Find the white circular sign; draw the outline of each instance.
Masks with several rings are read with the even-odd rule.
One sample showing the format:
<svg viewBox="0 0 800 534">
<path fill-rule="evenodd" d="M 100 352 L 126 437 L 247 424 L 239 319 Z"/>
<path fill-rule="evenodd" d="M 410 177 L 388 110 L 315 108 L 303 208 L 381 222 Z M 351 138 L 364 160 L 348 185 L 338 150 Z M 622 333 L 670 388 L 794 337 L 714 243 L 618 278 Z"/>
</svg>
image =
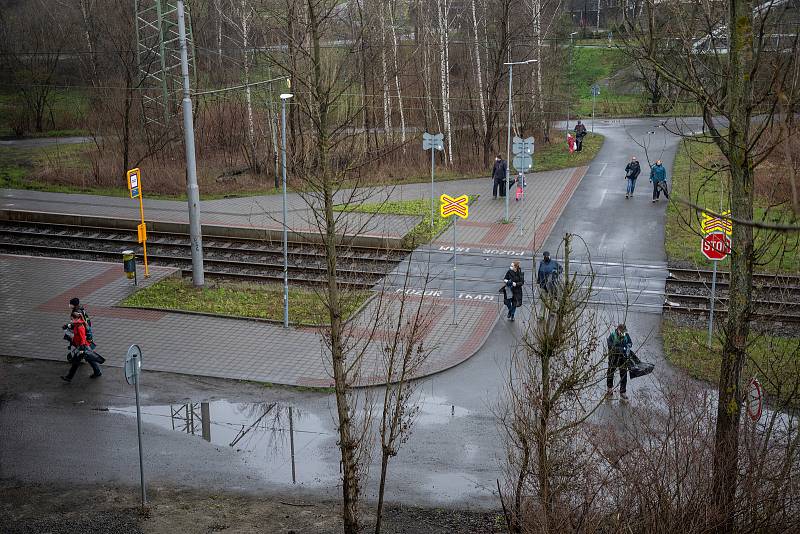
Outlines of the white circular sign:
<svg viewBox="0 0 800 534">
<path fill-rule="evenodd" d="M 125 376 L 127 383 L 133 385 L 138 382 L 138 378 L 141 372 L 142 362 L 142 353 L 140 347 L 135 344 L 129 347 L 126 355 L 124 367 Z"/>
</svg>

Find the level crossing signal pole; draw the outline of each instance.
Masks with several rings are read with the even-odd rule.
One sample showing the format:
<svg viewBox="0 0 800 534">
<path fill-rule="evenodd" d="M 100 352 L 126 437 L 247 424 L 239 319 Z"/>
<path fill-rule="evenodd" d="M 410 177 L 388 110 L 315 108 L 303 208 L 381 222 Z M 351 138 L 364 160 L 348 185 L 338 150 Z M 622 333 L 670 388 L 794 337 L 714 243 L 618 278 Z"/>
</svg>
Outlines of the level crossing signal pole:
<svg viewBox="0 0 800 534">
<path fill-rule="evenodd" d="M 431 218 L 430 222 L 431 226 L 431 235 L 434 228 L 435 211 L 434 174 L 435 150 L 444 151 L 443 137 L 443 133 L 433 134 L 426 132 L 423 135 L 423 150 L 430 150 L 431 154 L 431 189 L 430 198 Z"/>
</svg>

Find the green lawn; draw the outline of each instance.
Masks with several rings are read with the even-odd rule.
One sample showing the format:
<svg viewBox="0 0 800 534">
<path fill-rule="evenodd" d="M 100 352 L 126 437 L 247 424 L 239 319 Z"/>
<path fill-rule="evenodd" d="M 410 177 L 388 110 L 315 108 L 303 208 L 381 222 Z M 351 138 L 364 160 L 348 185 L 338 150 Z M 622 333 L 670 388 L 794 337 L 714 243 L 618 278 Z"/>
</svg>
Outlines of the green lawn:
<svg viewBox="0 0 800 534">
<path fill-rule="evenodd" d="M 335 211 L 346 211 L 366 213 L 406 215 L 422 215 L 422 220 L 404 237 L 402 246 L 407 249 L 413 249 L 420 245 L 427 243 L 440 234 L 447 228 L 451 221 L 443 218 L 439 215 L 438 204 L 435 206 L 433 227 L 431 223 L 431 204 L 429 199 L 418 199 L 414 200 L 390 201 L 382 203 L 367 203 L 349 206 L 341 205 L 335 207 Z M 471 197 L 469 201 L 471 203 L 478 197 Z"/>
<path fill-rule="evenodd" d="M 168 278 L 135 293 L 123 301 L 122 306 L 209 313 L 228 316 L 256 318 L 283 321 L 283 287 L 279 285 L 264 285 L 222 281 L 208 280 L 206 287 L 198 289 L 192 286 L 189 280 L 177 278 Z M 310 289 L 289 287 L 289 319 L 294 324 L 323 325 L 328 323 L 328 311 L 319 293 Z M 367 291 L 354 291 L 345 294 L 344 318 L 349 318 L 366 300 L 371 294 Z"/>
<path fill-rule="evenodd" d="M 669 261 L 685 261 L 702 268 L 711 268 L 711 262 L 704 257 L 700 250 L 701 231 L 699 215 L 690 207 L 675 201 L 682 198 L 716 211 L 728 210 L 729 175 L 724 171 L 714 171 L 723 165 L 723 158 L 716 145 L 693 138 L 682 141 L 674 162 L 672 172 L 672 191 L 673 201 L 668 205 L 665 233 L 665 247 Z M 756 229 L 756 247 L 762 251 L 757 271 L 797 273 L 800 263 L 800 236 L 796 234 L 776 235 L 772 232 Z M 778 208 L 767 211 L 765 201 L 757 198 L 755 214 L 757 220 L 764 219 L 771 222 L 792 223 L 791 208 Z M 727 270 L 729 261 L 720 262 L 720 269 Z"/>
<path fill-rule="evenodd" d="M 588 165 L 596 156 L 601 149 L 604 139 L 602 135 L 589 133 L 584 139 L 582 151 L 569 153 L 565 132 L 552 132 L 550 145 L 541 144 L 536 147 L 532 172 L 548 171 Z"/>
<path fill-rule="evenodd" d="M 768 394 L 790 403 L 794 406 L 800 406 L 800 394 L 791 393 L 792 386 L 800 381 L 800 338 L 791 338 L 767 336 L 755 336 L 748 350 L 748 359 L 742 374 L 744 381 L 755 375 Z M 706 346 L 707 330 L 678 326 L 668 319 L 662 322 L 666 358 L 673 364 L 687 371 L 690 376 L 716 384 L 718 380 L 721 361 L 721 347 L 718 340 L 714 340 L 712 349 Z"/>
<path fill-rule="evenodd" d="M 43 132 L 34 132 L 32 124 L 21 133 L 26 137 L 58 137 L 86 135 L 87 131 L 80 127 L 89 107 L 89 102 L 86 93 L 81 90 L 60 88 L 62 89 L 54 89 L 49 101 L 50 107 L 44 117 Z M 0 95 L 0 137 L 11 137 L 17 134 L 14 129 L 19 123 L 17 118 L 22 110 L 23 106 L 19 97 L 13 93 L 3 91 Z"/>
</svg>

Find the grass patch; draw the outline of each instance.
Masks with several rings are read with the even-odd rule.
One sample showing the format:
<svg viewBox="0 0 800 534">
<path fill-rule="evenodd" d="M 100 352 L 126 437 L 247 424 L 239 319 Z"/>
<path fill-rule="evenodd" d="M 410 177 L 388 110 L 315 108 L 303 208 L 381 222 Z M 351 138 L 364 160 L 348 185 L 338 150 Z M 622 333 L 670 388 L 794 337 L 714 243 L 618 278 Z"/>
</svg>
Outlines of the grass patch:
<svg viewBox="0 0 800 534">
<path fill-rule="evenodd" d="M 783 402 L 789 402 L 794 406 L 800 406 L 800 399 L 791 393 L 792 385 L 800 380 L 800 338 L 792 338 L 768 336 L 756 336 L 748 349 L 748 356 L 742 375 L 745 380 L 752 376 L 756 376 L 768 395 Z M 673 364 L 687 371 L 690 376 L 715 384 L 718 382 L 721 362 L 721 347 L 718 340 L 714 339 L 712 348 L 705 346 L 707 333 L 705 329 L 678 326 L 670 320 L 666 320 L 662 323 L 666 358 Z"/>
<path fill-rule="evenodd" d="M 188 279 L 168 278 L 136 292 L 123 301 L 122 306 L 208 313 L 229 316 L 244 317 L 283 321 L 283 287 L 279 285 L 265 285 L 209 280 L 205 288 L 194 288 Z M 321 325 L 328 324 L 328 311 L 320 295 L 311 289 L 289 287 L 289 316 L 292 323 L 298 324 Z M 370 291 L 357 291 L 344 294 L 343 316 L 346 320 L 363 304 L 370 295 Z"/>
<path fill-rule="evenodd" d="M 730 178 L 728 172 L 713 170 L 724 166 L 724 159 L 716 145 L 692 137 L 682 140 L 675 158 L 672 171 L 672 198 L 683 198 L 710 209 L 723 211 L 729 208 Z M 668 259 L 672 262 L 686 262 L 701 268 L 711 268 L 711 262 L 704 257 L 700 250 L 701 231 L 700 216 L 691 208 L 674 201 L 668 204 L 665 234 L 665 247 Z M 790 233 L 776 236 L 772 231 L 755 229 L 756 250 L 762 251 L 757 267 L 758 271 L 796 273 L 800 260 L 800 235 Z M 768 202 L 756 196 L 755 219 L 769 222 L 792 224 L 793 218 L 790 207 L 783 207 L 767 209 Z M 729 269 L 729 260 L 720 261 L 720 269 Z"/>
<path fill-rule="evenodd" d="M 566 134 L 562 132 L 555 132 L 551 138 L 555 140 L 548 144 L 541 144 L 536 147 L 532 172 L 548 171 L 588 165 L 598 154 L 605 139 L 602 135 L 589 133 L 584 139 L 582 151 L 570 153 L 566 140 Z"/>
<path fill-rule="evenodd" d="M 433 225 L 431 223 L 431 206 L 430 199 L 417 199 L 413 200 L 389 201 L 382 203 L 367 203 L 349 206 L 345 205 L 334 206 L 334 210 L 343 211 L 380 214 L 411 215 L 422 216 L 422 220 L 403 238 L 402 246 L 407 249 L 413 249 L 432 240 L 443 232 L 449 225 L 451 221 L 440 216 L 437 203 L 435 207 Z M 477 195 L 469 198 L 469 204 L 477 199 Z"/>
</svg>

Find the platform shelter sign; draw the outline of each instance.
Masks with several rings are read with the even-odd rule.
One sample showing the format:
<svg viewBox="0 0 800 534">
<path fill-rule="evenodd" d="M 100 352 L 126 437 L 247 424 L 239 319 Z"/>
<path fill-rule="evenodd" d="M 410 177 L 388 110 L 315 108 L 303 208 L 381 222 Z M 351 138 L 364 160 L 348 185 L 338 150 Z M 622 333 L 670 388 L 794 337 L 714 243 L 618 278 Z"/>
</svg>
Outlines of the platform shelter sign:
<svg viewBox="0 0 800 534">
<path fill-rule="evenodd" d="M 456 251 L 457 249 L 457 243 L 456 234 L 458 217 L 464 219 L 468 219 L 468 207 L 469 197 L 465 195 L 454 197 L 444 194 L 440 195 L 440 214 L 442 218 L 446 218 L 454 216 L 453 233 L 453 306 L 453 325 L 457 324 L 456 314 L 457 296 L 456 281 L 457 259 Z"/>
</svg>

